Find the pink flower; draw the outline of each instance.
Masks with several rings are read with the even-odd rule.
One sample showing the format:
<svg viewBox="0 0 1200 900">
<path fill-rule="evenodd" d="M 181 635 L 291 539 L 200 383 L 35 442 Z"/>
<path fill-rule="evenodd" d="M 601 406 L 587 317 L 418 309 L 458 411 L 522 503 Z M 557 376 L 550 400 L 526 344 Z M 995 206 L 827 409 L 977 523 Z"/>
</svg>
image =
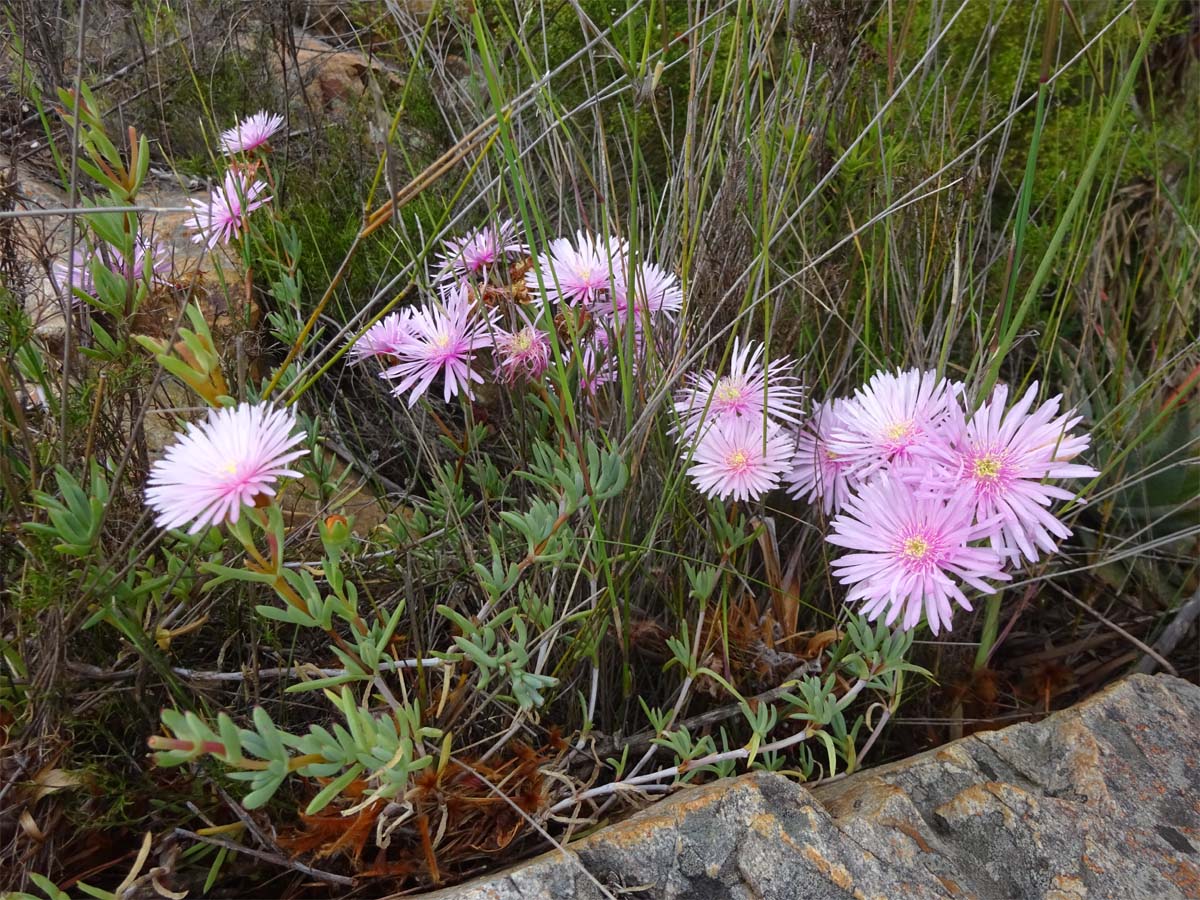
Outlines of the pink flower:
<svg viewBox="0 0 1200 900">
<path fill-rule="evenodd" d="M 627 246 L 624 241 L 608 235 L 598 238 L 582 230 L 577 233 L 575 243 L 565 237 L 551 241 L 549 252 L 539 255 L 535 266 L 525 275 L 527 288 L 536 296 L 545 288 L 544 302 L 589 307 L 606 298 L 611 289 L 613 276 L 623 269 Z"/>
<path fill-rule="evenodd" d="M 907 465 L 916 460 L 927 458 L 936 451 L 940 439 L 937 430 L 947 416 L 961 385 L 951 385 L 931 371 L 921 372 L 914 369 L 897 373 L 877 372 L 866 386 L 857 390 L 850 406 L 845 408 L 843 425 L 832 430 L 828 446 L 837 455 L 846 459 L 857 476 L 864 480 L 875 472 L 891 464 Z"/>
<path fill-rule="evenodd" d="M 171 263 L 166 248 L 153 238 L 138 233 L 134 238 L 134 263 L 131 271 L 125 258 L 116 247 L 104 241 L 95 250 L 83 252 L 77 250 L 72 253 L 70 266 L 62 260 L 56 260 L 52 266 L 52 279 L 65 294 L 70 277 L 73 287 L 93 297 L 97 296 L 91 265 L 93 261 L 100 260 L 105 267 L 123 279 L 127 279 L 131 276 L 136 280 L 141 280 L 148 272 L 152 284 L 164 284 L 171 271 Z M 71 302 L 78 303 L 78 297 L 73 297 Z M 72 275 L 69 268 L 76 269 Z"/>
<path fill-rule="evenodd" d="M 442 251 L 438 254 L 439 278 L 459 278 L 486 275 L 488 269 L 498 264 L 505 263 L 510 256 L 521 256 L 527 252 L 526 245 L 517 239 L 517 228 L 514 219 L 509 218 L 497 225 L 487 224 L 458 237 L 444 241 Z"/>
<path fill-rule="evenodd" d="M 133 277 L 139 280 L 148 273 L 152 282 L 156 284 L 165 283 L 172 270 L 170 255 L 166 247 L 152 237 L 139 234 L 134 237 L 134 254 Z M 129 277 L 122 258 L 114 256 L 113 270 L 124 277 Z"/>
<path fill-rule="evenodd" d="M 704 424 L 740 418 L 759 420 L 760 426 L 764 416 L 773 421 L 797 423 L 801 415 L 799 404 L 803 396 L 803 390 L 797 379 L 787 373 L 794 363 L 788 356 L 772 359 L 768 365 L 763 364 L 764 345 L 753 341 L 743 344 L 735 337 L 729 374 L 720 377 L 712 370 L 687 375 L 687 386 L 677 393 L 674 407 L 680 418 L 680 432 L 685 435 L 692 435 Z"/>
<path fill-rule="evenodd" d="M 519 330 L 512 333 L 498 329 L 493 339 L 497 357 L 497 374 L 506 384 L 513 385 L 521 376 L 530 381 L 538 380 L 549 366 L 550 346 L 547 334 L 538 329 L 533 324 L 527 324 Z"/>
<path fill-rule="evenodd" d="M 970 499 L 978 520 L 994 520 L 998 524 L 991 536 L 992 548 L 1017 564 L 1022 559 L 1037 561 L 1039 549 L 1052 554 L 1057 548 L 1055 538 L 1066 539 L 1072 533 L 1048 510 L 1054 500 L 1075 500 L 1077 494 L 1044 482 L 1049 479 L 1098 477 L 1096 468 L 1069 462 L 1089 447 L 1090 436 L 1068 434 L 1082 420 L 1071 411 L 1058 416 L 1060 396 L 1052 398 L 1030 413 L 1039 387 L 1035 381 L 1021 400 L 1005 412 L 1008 386 L 997 386 L 991 399 L 968 419 L 957 402 L 944 429 L 947 443 L 940 466 L 933 468 L 923 481 L 923 489 L 934 494 L 961 493 Z"/>
<path fill-rule="evenodd" d="M 989 535 L 991 523 L 974 524 L 974 506 L 969 496 L 957 493 L 948 500 L 917 496 L 908 484 L 886 472 L 848 497 L 843 513 L 832 520 L 833 533 L 826 538 L 830 543 L 856 551 L 839 557 L 831 564 L 839 583 L 853 586 L 846 598 L 847 604 L 863 600 L 862 613 L 872 620 L 882 615 L 889 626 L 900 617 L 903 630 L 913 628 L 923 616 L 936 636 L 943 626 L 950 629 L 954 602 L 965 609 L 973 609 L 959 585 L 959 581 L 988 594 L 995 589 L 982 579 L 1009 580 L 1010 576 L 1001 571 L 1002 559 L 993 549 L 968 546 L 973 541 Z"/>
<path fill-rule="evenodd" d="M 858 482 L 847 461 L 830 448 L 829 441 L 834 430 L 844 426 L 850 402 L 840 398 L 821 404 L 800 428 L 790 472 L 786 478 L 791 496 L 811 502 L 820 499 L 826 515 L 843 508 L 851 495 L 851 491 L 857 488 Z"/>
<path fill-rule="evenodd" d="M 412 340 L 410 328 L 410 314 L 408 310 L 391 313 L 373 325 L 354 342 L 349 351 L 352 363 L 375 357 L 398 357 L 402 346 Z"/>
<path fill-rule="evenodd" d="M 305 438 L 303 433 L 293 434 L 297 424 L 294 413 L 288 409 L 276 409 L 267 404 L 241 404 L 236 407 L 210 411 L 205 423 L 192 423 L 151 470 L 146 493 L 146 504 L 156 511 L 159 526 L 172 529 L 193 520 L 189 534 L 226 522 L 237 523 L 242 505 L 253 505 L 257 497 L 275 495 L 274 483 L 283 476 L 300 477 L 286 465 L 309 451 L 293 448 Z"/>
<path fill-rule="evenodd" d="M 225 172 L 223 185 L 215 188 L 207 199 L 190 201 L 193 211 L 194 228 L 197 233 L 192 236 L 192 241 L 205 244 L 211 250 L 218 243 L 225 243 L 239 236 L 249 213 L 269 202 L 273 198 L 263 195 L 267 188 L 266 184 L 257 180 L 250 182 L 241 172 L 231 168 Z"/>
<path fill-rule="evenodd" d="M 392 390 L 397 397 L 409 391 L 408 406 L 413 406 L 440 374 L 444 377 L 444 399 L 447 403 L 451 397 L 461 392 L 469 399 L 473 399 L 472 382 L 482 383 L 484 379 L 472 367 L 477 352 L 492 345 L 494 310 L 486 309 L 486 315 L 481 317 L 472 310 L 469 294 L 465 288 L 457 287 L 445 294 L 441 303 L 434 301 L 410 312 L 407 336 L 397 348 L 399 363 L 383 371 L 381 377 L 400 381 Z"/>
<path fill-rule="evenodd" d="M 764 427 L 763 420 L 743 417 L 718 422 L 706 430 L 691 454 L 693 463 L 688 473 L 698 489 L 708 497 L 739 500 L 755 500 L 779 485 L 781 475 L 786 471 L 792 454 L 791 439 L 777 426 Z"/>
<path fill-rule="evenodd" d="M 614 275 L 609 305 L 601 303 L 598 311 L 610 312 L 615 317 L 624 318 L 632 304 L 634 320 L 640 324 L 645 319 L 659 313 L 671 318 L 681 310 L 683 302 L 683 293 L 678 277 L 652 262 L 644 262 L 629 273 L 624 265 Z"/>
<path fill-rule="evenodd" d="M 95 288 L 90 264 L 95 257 L 94 251 L 73 250 L 69 261 L 55 260 L 51 267 L 51 278 L 58 289 L 73 306 L 78 305 L 80 299 L 72 293 L 68 296 L 68 287 L 95 297 Z"/>
<path fill-rule="evenodd" d="M 285 124 L 282 116 L 261 111 L 244 119 L 233 128 L 222 132 L 220 141 L 223 152 L 230 156 L 240 152 L 248 153 L 267 144 L 268 140 Z"/>
</svg>

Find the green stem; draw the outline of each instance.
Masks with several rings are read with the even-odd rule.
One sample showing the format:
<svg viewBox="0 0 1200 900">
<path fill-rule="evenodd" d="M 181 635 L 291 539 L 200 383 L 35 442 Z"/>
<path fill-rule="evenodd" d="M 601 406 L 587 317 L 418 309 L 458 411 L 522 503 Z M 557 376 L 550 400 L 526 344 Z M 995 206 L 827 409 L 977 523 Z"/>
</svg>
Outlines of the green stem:
<svg viewBox="0 0 1200 900">
<path fill-rule="evenodd" d="M 991 652 L 996 642 L 998 635 L 999 616 L 1003 591 L 996 591 L 987 598 L 984 626 L 974 664 L 973 671 L 979 671 L 987 666 Z"/>
</svg>

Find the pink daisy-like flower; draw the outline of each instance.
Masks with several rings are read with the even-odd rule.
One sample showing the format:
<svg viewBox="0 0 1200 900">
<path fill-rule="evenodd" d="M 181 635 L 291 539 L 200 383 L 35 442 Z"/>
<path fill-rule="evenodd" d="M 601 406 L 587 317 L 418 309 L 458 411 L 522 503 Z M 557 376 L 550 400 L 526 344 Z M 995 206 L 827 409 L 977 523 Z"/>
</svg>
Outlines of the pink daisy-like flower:
<svg viewBox="0 0 1200 900">
<path fill-rule="evenodd" d="M 969 546 L 972 542 L 989 535 L 991 523 L 975 524 L 974 505 L 969 495 L 956 494 L 948 500 L 932 497 L 920 497 L 902 480 L 885 473 L 848 497 L 843 513 L 832 519 L 833 532 L 825 540 L 853 551 L 834 560 L 832 567 L 839 583 L 853 586 L 846 596 L 846 603 L 864 602 L 861 611 L 872 621 L 882 615 L 887 626 L 899 619 L 904 630 L 914 627 L 924 616 L 934 634 L 951 627 L 953 602 L 967 610 L 973 609 L 958 583 L 963 583 L 989 594 L 996 590 L 983 579 L 1007 580 L 1011 577 L 1002 571 L 1003 559 L 991 548 Z"/>
<path fill-rule="evenodd" d="M 407 337 L 397 349 L 400 362 L 382 372 L 381 377 L 399 382 L 392 390 L 397 397 L 409 391 L 408 406 L 413 406 L 440 374 L 444 377 L 444 400 L 448 402 L 451 397 L 461 392 L 469 399 L 473 399 L 472 382 L 482 383 L 484 379 L 472 368 L 477 352 L 492 345 L 495 311 L 487 307 L 482 317 L 473 310 L 468 290 L 458 287 L 445 294 L 441 303 L 434 302 L 410 312 Z"/>
<path fill-rule="evenodd" d="M 354 342 L 349 351 L 352 364 L 369 358 L 382 357 L 394 358 L 399 356 L 401 347 L 412 341 L 409 312 L 405 310 L 391 313 L 373 325 Z"/>
<path fill-rule="evenodd" d="M 264 195 L 268 185 L 260 181 L 250 181 L 236 169 L 231 168 L 225 172 L 223 184 L 213 190 L 207 199 L 190 201 L 193 211 L 193 222 L 191 226 L 197 233 L 192 236 L 192 241 L 205 244 L 208 249 L 212 249 L 219 243 L 225 243 L 239 236 L 249 213 L 269 202 L 273 198 Z"/>
<path fill-rule="evenodd" d="M 801 427 L 797 438 L 791 470 L 786 479 L 791 497 L 812 503 L 819 499 L 826 515 L 843 508 L 859 482 L 847 461 L 832 450 L 828 444 L 834 430 L 843 426 L 851 412 L 852 402 L 839 398 L 820 405 Z"/>
<path fill-rule="evenodd" d="M 171 271 L 171 262 L 167 248 L 152 237 L 139 234 L 134 237 L 134 260 L 131 272 L 124 258 L 114 246 L 105 243 L 99 252 L 109 269 L 123 278 L 128 278 L 132 275 L 135 280 L 140 280 L 148 273 L 152 283 L 160 284 L 165 282 Z"/>
<path fill-rule="evenodd" d="M 487 224 L 458 237 L 444 241 L 443 248 L 438 255 L 439 279 L 470 277 L 484 275 L 491 267 L 506 262 L 510 256 L 520 256 L 527 253 L 526 245 L 517 238 L 517 227 L 514 219 L 509 218 L 497 225 Z"/>
<path fill-rule="evenodd" d="M 688 473 L 699 490 L 707 496 L 720 499 L 755 500 L 779 485 L 781 476 L 787 469 L 792 453 L 791 439 L 782 429 L 772 425 L 764 429 L 764 421 L 743 417 L 718 422 L 708 428 L 690 453 L 693 463 Z"/>
<path fill-rule="evenodd" d="M 61 291 L 66 292 L 69 278 L 73 287 L 92 297 L 97 295 L 90 264 L 99 259 L 106 268 L 125 280 L 131 276 L 136 280 L 142 279 L 147 273 L 147 264 L 151 282 L 157 284 L 164 283 L 171 270 L 171 263 L 165 247 L 152 238 L 139 234 L 134 237 L 134 262 L 131 273 L 124 257 L 116 247 L 105 242 L 100 244 L 97 249 L 85 252 L 77 250 L 72 252 L 70 264 L 62 260 L 56 260 L 52 266 L 52 278 Z M 72 295 L 72 304 L 78 303 L 78 296 Z"/>
<path fill-rule="evenodd" d="M 644 316 L 649 317 L 659 313 L 670 319 L 682 309 L 683 293 L 678 277 L 652 262 L 644 262 L 629 273 L 625 265 L 614 274 L 609 305 L 601 303 L 598 309 L 619 318 L 624 318 L 632 305 L 634 319 L 640 326 Z"/>
<path fill-rule="evenodd" d="M 897 373 L 877 372 L 865 387 L 856 390 L 852 406 L 847 408 L 845 424 L 831 431 L 829 446 L 837 455 L 846 459 L 857 476 L 864 480 L 878 470 L 890 464 L 906 465 L 916 460 L 927 458 L 935 452 L 939 441 L 938 428 L 945 420 L 962 386 L 938 378 L 935 372 L 912 370 Z"/>
<path fill-rule="evenodd" d="M 1055 538 L 1066 539 L 1072 533 L 1049 509 L 1054 500 L 1075 500 L 1077 494 L 1043 482 L 1047 479 L 1092 478 L 1100 474 L 1095 468 L 1069 462 L 1088 448 L 1090 436 L 1068 434 L 1082 419 L 1072 411 L 1059 415 L 1060 396 L 1053 397 L 1031 412 L 1039 386 L 1036 381 L 1011 409 L 1005 410 L 1008 386 L 997 386 L 990 401 L 978 409 L 968 420 L 957 402 L 944 429 L 947 445 L 942 457 L 944 465 L 933 468 L 923 481 L 924 490 L 933 493 L 961 492 L 971 499 L 977 520 L 995 520 L 997 525 L 991 537 L 992 548 L 1015 563 L 1038 560 L 1039 548 L 1049 554 L 1057 549 Z"/>
<path fill-rule="evenodd" d="M 549 366 L 550 346 L 548 335 L 531 324 L 526 323 L 520 330 L 511 333 L 503 330 L 497 330 L 494 336 L 494 343 L 497 359 L 497 375 L 507 384 L 512 385 L 521 377 L 532 382 L 539 379 Z"/>
<path fill-rule="evenodd" d="M 278 409 L 264 403 L 211 410 L 203 423 L 192 423 L 151 469 L 146 494 L 146 504 L 156 511 L 159 526 L 172 529 L 193 521 L 188 533 L 195 534 L 207 527 L 238 521 L 242 505 L 253 506 L 257 497 L 275 495 L 275 482 L 282 477 L 300 477 L 287 465 L 309 451 L 293 448 L 304 439 L 304 433 L 294 433 L 297 424 L 295 414 L 286 408 Z"/>
<path fill-rule="evenodd" d="M 764 415 L 773 421 L 797 423 L 801 416 L 800 403 L 803 397 L 803 389 L 797 379 L 787 373 L 794 361 L 785 356 L 763 364 L 765 345 L 752 341 L 743 344 L 735 337 L 729 374 L 721 377 L 712 370 L 688 374 L 686 387 L 677 392 L 674 408 L 680 419 L 680 432 L 685 435 L 692 435 L 704 424 L 742 418 L 758 420 L 760 425 Z"/>
<path fill-rule="evenodd" d="M 161 242 L 151 236 L 139 234 L 135 237 L 134 250 L 134 276 L 139 279 L 148 273 L 152 282 L 159 284 L 164 283 L 170 276 L 172 269 L 172 264 L 169 251 Z"/>
<path fill-rule="evenodd" d="M 525 275 L 527 288 L 535 295 L 541 295 L 543 284 L 545 289 L 544 300 L 547 304 L 557 302 L 570 306 L 577 305 L 588 307 L 604 301 L 611 290 L 613 277 L 623 269 L 627 246 L 624 241 L 608 235 L 597 237 L 580 230 L 573 244 L 569 238 L 559 238 L 550 243 L 548 252 L 538 256 L 535 266 Z"/>
<path fill-rule="evenodd" d="M 69 262 L 61 259 L 55 260 L 51 267 L 51 278 L 60 292 L 66 297 L 69 287 L 95 297 L 95 288 L 91 268 L 91 263 L 95 256 L 94 251 L 73 250 Z M 73 293 L 67 298 L 73 307 L 79 303 L 79 298 Z"/>
<path fill-rule="evenodd" d="M 266 145 L 269 140 L 284 124 L 283 116 L 261 111 L 244 119 L 235 126 L 221 133 L 220 144 L 225 154 L 232 155 L 239 153 L 248 153 Z"/>
</svg>

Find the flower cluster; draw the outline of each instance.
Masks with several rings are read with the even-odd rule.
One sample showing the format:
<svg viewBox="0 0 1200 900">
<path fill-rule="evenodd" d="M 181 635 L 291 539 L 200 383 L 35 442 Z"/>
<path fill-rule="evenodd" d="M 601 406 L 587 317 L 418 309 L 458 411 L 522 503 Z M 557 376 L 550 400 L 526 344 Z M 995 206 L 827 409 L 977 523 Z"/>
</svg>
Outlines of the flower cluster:
<svg viewBox="0 0 1200 900">
<path fill-rule="evenodd" d="M 232 162 L 218 185 L 205 198 L 188 201 L 192 209 L 187 226 L 193 233 L 191 239 L 211 249 L 220 243 L 227 243 L 244 232 L 248 214 L 271 201 L 266 183 L 257 178 L 258 162 L 242 160 Z M 69 287 L 96 298 L 97 291 L 91 269 L 92 264 L 97 261 L 122 278 L 140 279 L 147 276 L 153 284 L 165 284 L 172 270 L 168 250 L 149 234 L 135 234 L 132 264 L 115 246 L 103 242 L 88 250 L 73 250 L 67 259 L 56 260 L 51 267 L 51 278 L 58 290 L 65 296 Z M 250 116 L 220 135 L 222 152 L 231 157 L 269 151 L 268 140 L 284 125 L 283 117 L 263 111 Z M 71 298 L 72 305 L 77 304 L 77 295 Z"/>
<path fill-rule="evenodd" d="M 676 395 L 675 410 L 679 418 L 677 430 L 685 458 L 694 461 L 689 473 L 700 490 L 710 497 L 752 500 L 779 486 L 791 463 L 794 440 L 784 426 L 800 422 L 803 388 L 788 372 L 794 364 L 786 358 L 763 361 L 765 347 L 752 341 L 742 345 L 735 337 L 729 374 L 721 376 L 711 370 L 688 374 L 685 388 Z"/>
<path fill-rule="evenodd" d="M 253 211 L 269 202 L 272 198 L 266 194 L 267 184 L 256 179 L 251 174 L 232 167 L 225 172 L 222 184 L 215 188 L 207 198 L 189 201 L 193 210 L 190 224 L 195 232 L 192 236 L 192 242 L 201 243 L 211 250 L 219 243 L 228 243 L 239 236 L 246 229 L 246 217 Z"/>
<path fill-rule="evenodd" d="M 471 384 L 485 380 L 473 367 L 478 353 L 493 344 L 494 313 L 492 309 L 473 306 L 468 288 L 456 283 L 443 293 L 440 300 L 406 312 L 400 319 L 399 337 L 393 354 L 399 361 L 382 372 L 383 377 L 397 382 L 392 391 L 397 397 L 407 392 L 410 408 L 426 392 L 435 378 L 441 376 L 444 382 L 443 399 L 447 401 L 460 392 L 470 399 L 473 395 Z"/>
<path fill-rule="evenodd" d="M 694 485 L 709 498 L 751 502 L 780 487 L 833 515 L 827 541 L 847 551 L 833 563 L 834 574 L 868 616 L 910 628 L 924 619 L 935 634 L 950 625 L 954 605 L 971 609 L 964 587 L 992 593 L 995 582 L 1011 579 L 1005 568 L 1038 560 L 1071 534 L 1052 507 L 1077 496 L 1054 482 L 1099 475 L 1093 468 L 1073 461 L 1089 447 L 1088 436 L 1072 434 L 1081 417 L 1060 411 L 1059 396 L 1036 406 L 1036 383 L 1012 406 L 1003 385 L 974 412 L 965 386 L 924 370 L 878 372 L 850 397 L 827 399 L 804 413 L 806 394 L 789 357 L 771 357 L 765 344 L 735 338 L 725 368 L 688 373 L 674 399 L 674 434 Z M 474 399 L 474 389 L 490 377 L 507 386 L 540 380 L 557 354 L 573 368 L 581 392 L 593 393 L 617 377 L 624 362 L 637 372 L 684 304 L 680 280 L 652 261 L 636 261 L 625 240 L 582 231 L 550 242 L 547 251 L 531 256 L 512 218 L 449 239 L 436 259 L 432 296 L 417 306 L 390 313 L 364 332 L 349 349 L 353 362 L 376 359 L 392 393 L 412 406 L 440 386 L 441 400 Z M 147 498 L 165 524 L 236 522 L 239 507 L 272 492 L 271 484 L 295 455 L 291 424 L 274 412 L 244 412 L 240 411 L 189 432 L 156 468 Z M 246 205 L 219 228 L 233 235 L 266 185 L 242 182 L 235 193 Z M 230 168 L 225 180 L 244 178 L 242 169 Z M 209 458 L 224 460 L 220 471 L 210 471 Z"/>
<path fill-rule="evenodd" d="M 268 141 L 285 123 L 281 116 L 261 111 L 248 117 L 222 133 L 220 141 L 223 152 L 233 158 L 219 185 L 212 190 L 208 197 L 190 201 L 192 212 L 189 227 L 194 230 L 192 242 L 203 243 L 208 250 L 237 238 L 246 230 L 248 214 L 272 201 L 267 183 L 257 178 L 261 160 L 257 158 L 248 161 L 244 158 L 270 149 Z"/>
<path fill-rule="evenodd" d="M 434 381 L 442 378 L 444 401 L 458 395 L 474 400 L 473 385 L 485 382 L 484 371 L 505 385 L 539 381 L 548 369 L 553 353 L 552 328 L 561 340 L 565 361 L 574 365 L 581 390 L 590 394 L 617 378 L 623 357 L 635 371 L 647 351 L 646 337 L 657 323 L 671 320 L 684 304 L 679 278 L 651 261 L 634 262 L 628 244 L 619 238 L 580 231 L 574 237 L 551 240 L 547 251 L 533 256 L 518 236 L 521 230 L 512 218 L 479 227 L 445 242 L 437 257 L 433 274 L 434 296 L 420 307 L 390 314 L 366 330 L 349 349 L 353 362 L 376 357 L 385 365 L 380 376 L 392 382 L 395 395 L 406 395 L 410 407 L 426 394 Z"/>
<path fill-rule="evenodd" d="M 995 590 L 989 582 L 1009 580 L 1005 567 L 1038 560 L 1040 553 L 1052 553 L 1071 532 L 1052 511 L 1053 502 L 1075 500 L 1077 495 L 1049 481 L 1098 476 L 1096 469 L 1072 461 L 1089 446 L 1089 437 L 1070 433 L 1082 419 L 1071 412 L 1060 413 L 1060 396 L 1034 407 L 1039 386 L 1035 382 L 1018 403 L 1008 407 L 1008 388 L 998 387 L 989 401 L 970 413 L 963 384 L 946 381 L 930 371 L 879 372 L 850 398 L 836 398 L 816 405 L 808 419 L 800 420 L 801 386 L 789 373 L 792 363 L 786 359 L 763 363 L 763 347 L 735 342 L 728 375 L 708 371 L 690 375 L 676 397 L 677 435 L 694 484 L 709 497 L 753 501 L 785 481 L 792 495 L 821 505 L 826 514 L 835 513 L 827 541 L 851 551 L 834 562 L 835 577 L 850 588 L 848 602 L 862 601 L 864 614 L 909 628 L 924 618 L 934 633 L 949 627 L 954 604 L 970 610 L 963 584 L 987 593 Z"/>
</svg>

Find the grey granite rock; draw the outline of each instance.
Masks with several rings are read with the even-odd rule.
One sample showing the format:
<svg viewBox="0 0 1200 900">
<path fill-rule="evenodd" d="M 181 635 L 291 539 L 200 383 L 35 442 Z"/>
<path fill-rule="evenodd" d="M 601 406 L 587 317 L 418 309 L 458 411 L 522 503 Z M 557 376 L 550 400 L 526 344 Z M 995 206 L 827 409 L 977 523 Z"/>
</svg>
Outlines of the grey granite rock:
<svg viewBox="0 0 1200 900">
<path fill-rule="evenodd" d="M 571 844 L 570 857 L 557 850 L 504 872 L 426 896 L 447 900 L 515 900 L 519 898 L 601 898 L 598 882 L 613 896 L 710 900 L 876 898 L 1036 898 L 1059 900 L 1098 898 L 1197 898 L 1200 888 L 1200 687 L 1169 676 L 1129 678 L 1074 708 L 1040 721 L 973 736 L 912 758 L 861 773 L 811 791 L 780 776 L 762 773 L 684 790 L 622 822 Z"/>
</svg>

